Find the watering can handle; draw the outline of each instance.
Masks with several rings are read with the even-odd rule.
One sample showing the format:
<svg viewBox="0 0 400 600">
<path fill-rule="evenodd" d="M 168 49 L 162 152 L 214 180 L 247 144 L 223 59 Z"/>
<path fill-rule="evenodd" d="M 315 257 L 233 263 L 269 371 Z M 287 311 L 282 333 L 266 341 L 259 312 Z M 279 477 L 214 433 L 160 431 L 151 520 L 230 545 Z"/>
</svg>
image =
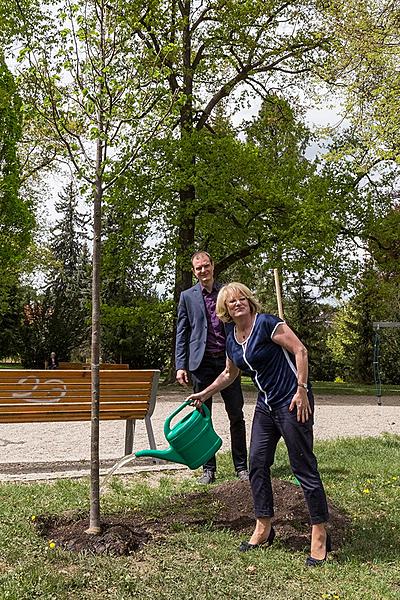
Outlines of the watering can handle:
<svg viewBox="0 0 400 600">
<path fill-rule="evenodd" d="M 170 427 L 170 423 L 173 418 L 181 411 L 185 408 L 190 405 L 192 401 L 188 400 L 189 401 L 186 401 L 175 410 L 172 414 L 168 416 L 164 424 L 164 434 L 166 438 L 167 436 L 171 430 Z M 204 416 L 206 419 L 210 419 L 210 412 L 207 406 L 203 404 L 201 408 L 202 409 L 197 409 L 201 414 L 204 410 Z"/>
</svg>

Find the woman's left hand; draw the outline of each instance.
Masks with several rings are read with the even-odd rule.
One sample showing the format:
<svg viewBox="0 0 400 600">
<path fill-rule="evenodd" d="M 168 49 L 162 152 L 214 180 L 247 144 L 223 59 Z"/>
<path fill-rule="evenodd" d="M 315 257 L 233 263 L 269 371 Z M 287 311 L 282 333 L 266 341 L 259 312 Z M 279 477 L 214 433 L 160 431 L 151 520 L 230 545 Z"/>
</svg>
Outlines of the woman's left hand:
<svg viewBox="0 0 400 600">
<path fill-rule="evenodd" d="M 297 421 L 304 423 L 308 420 L 312 413 L 308 398 L 306 388 L 299 387 L 291 402 L 289 407 L 289 411 L 293 411 L 296 406 L 297 412 Z"/>
</svg>

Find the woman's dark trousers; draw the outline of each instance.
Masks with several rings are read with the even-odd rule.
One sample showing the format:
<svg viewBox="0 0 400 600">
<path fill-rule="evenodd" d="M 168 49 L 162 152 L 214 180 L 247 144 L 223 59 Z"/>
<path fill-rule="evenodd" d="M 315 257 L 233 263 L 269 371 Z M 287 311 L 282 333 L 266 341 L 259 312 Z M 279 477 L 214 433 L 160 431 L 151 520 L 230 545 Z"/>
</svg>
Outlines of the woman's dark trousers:
<svg viewBox="0 0 400 600">
<path fill-rule="evenodd" d="M 296 407 L 290 413 L 287 406 L 276 410 L 271 410 L 258 399 L 253 419 L 250 450 L 250 480 L 256 518 L 274 516 L 274 508 L 270 470 L 274 460 L 277 444 L 280 438 L 284 439 L 288 452 L 290 465 L 293 473 L 301 485 L 310 514 L 311 524 L 322 523 L 328 521 L 328 508 L 324 488 L 318 470 L 317 460 L 313 452 L 313 420 L 312 416 L 306 423 L 297 422 Z M 311 396 L 310 403 L 313 408 L 313 400 Z"/>
</svg>

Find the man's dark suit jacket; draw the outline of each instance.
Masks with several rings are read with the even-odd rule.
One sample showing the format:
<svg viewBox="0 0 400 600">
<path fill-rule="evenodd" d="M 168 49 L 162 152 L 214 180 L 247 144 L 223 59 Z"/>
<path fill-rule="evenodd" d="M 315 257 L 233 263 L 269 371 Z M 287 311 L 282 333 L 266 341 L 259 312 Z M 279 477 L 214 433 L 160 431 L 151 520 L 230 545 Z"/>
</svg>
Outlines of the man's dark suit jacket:
<svg viewBox="0 0 400 600">
<path fill-rule="evenodd" d="M 175 360 L 176 362 L 176 370 L 182 369 L 190 371 L 195 371 L 199 366 L 203 358 L 206 346 L 208 325 L 204 300 L 202 294 L 202 288 L 199 282 L 197 284 L 181 293 L 178 307 Z M 215 284 L 217 289 L 222 288 L 221 284 Z"/>
</svg>

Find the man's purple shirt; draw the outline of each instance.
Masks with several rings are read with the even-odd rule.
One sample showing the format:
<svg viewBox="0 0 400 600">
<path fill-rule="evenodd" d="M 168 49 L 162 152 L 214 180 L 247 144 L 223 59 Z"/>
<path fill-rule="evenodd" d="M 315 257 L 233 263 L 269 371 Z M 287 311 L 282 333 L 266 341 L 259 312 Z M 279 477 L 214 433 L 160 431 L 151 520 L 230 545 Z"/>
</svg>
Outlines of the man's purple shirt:
<svg viewBox="0 0 400 600">
<path fill-rule="evenodd" d="M 216 302 L 218 294 L 218 291 L 214 285 L 212 291 L 208 292 L 206 288 L 202 286 L 202 292 L 206 310 L 207 322 L 208 326 L 206 346 L 206 352 L 212 353 L 216 353 L 225 351 L 225 333 L 224 326 L 216 314 Z"/>
</svg>

